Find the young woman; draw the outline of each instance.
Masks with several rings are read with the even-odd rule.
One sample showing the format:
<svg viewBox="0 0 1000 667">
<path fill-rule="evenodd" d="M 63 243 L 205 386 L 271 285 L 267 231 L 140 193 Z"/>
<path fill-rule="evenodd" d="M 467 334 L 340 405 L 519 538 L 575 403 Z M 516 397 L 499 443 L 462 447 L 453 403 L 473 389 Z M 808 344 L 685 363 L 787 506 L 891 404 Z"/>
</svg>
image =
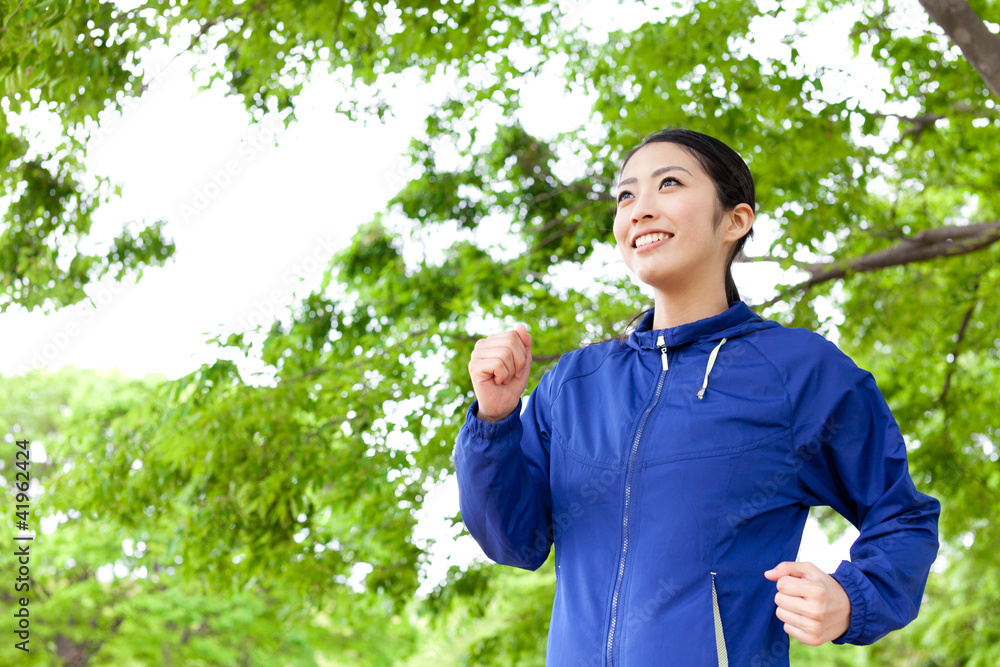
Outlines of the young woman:
<svg viewBox="0 0 1000 667">
<path fill-rule="evenodd" d="M 626 156 L 621 169 L 614 233 L 626 266 L 655 292 L 654 307 L 626 340 L 591 345 L 564 355 L 553 370 L 543 375 L 522 412 L 520 400 L 529 380 L 532 339 L 523 325 L 478 341 L 468 366 L 476 394 L 454 454 L 463 521 L 488 556 L 496 562 L 528 569 L 541 567 L 554 543 L 557 583 L 547 646 L 548 666 L 788 665 L 788 635 L 805 643 L 871 643 L 915 618 L 937 548 L 938 501 L 917 491 L 909 477 L 904 440 L 873 378 L 819 334 L 761 319 L 739 297 L 729 267 L 753 228 L 755 197 L 751 172 L 738 154 L 717 139 L 686 130 L 665 130 L 649 136 Z M 809 506 L 829 505 L 861 530 L 847 560 L 830 575 L 809 562 L 795 562 Z"/>
</svg>

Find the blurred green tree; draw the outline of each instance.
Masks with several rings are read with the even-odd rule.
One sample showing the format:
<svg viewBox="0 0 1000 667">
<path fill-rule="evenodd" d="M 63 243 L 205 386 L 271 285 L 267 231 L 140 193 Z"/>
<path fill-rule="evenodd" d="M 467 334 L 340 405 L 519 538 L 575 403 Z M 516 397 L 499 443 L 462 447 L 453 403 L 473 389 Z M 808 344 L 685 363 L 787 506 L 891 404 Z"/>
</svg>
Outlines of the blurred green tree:
<svg viewBox="0 0 1000 667">
<path fill-rule="evenodd" d="M 313 605 L 293 589 L 274 586 L 264 578 L 237 586 L 211 587 L 168 547 L 176 531 L 175 515 L 136 510 L 149 519 L 137 530 L 133 521 L 118 522 L 102 511 L 82 512 L 77 509 L 88 503 L 74 498 L 74 492 L 107 494 L 101 502 L 135 505 L 130 491 L 106 478 L 65 489 L 58 477 L 73 478 L 73 470 L 109 453 L 116 446 L 113 433 L 81 438 L 104 421 L 140 405 L 165 378 L 150 376 L 142 380 L 67 367 L 53 374 L 38 370 L 16 378 L 0 378 L 0 425 L 8 442 L 25 437 L 36 449 L 29 470 L 33 483 L 29 525 L 36 535 L 30 544 L 32 572 L 28 591 L 16 592 L 7 586 L 0 594 L 5 609 L 15 609 L 17 596 L 28 597 L 31 622 L 26 654 L 14 649 L 12 640 L 0 647 L 3 664 L 34 665 L 315 665 L 348 664 L 365 654 L 387 665 L 406 652 L 414 637 L 377 622 L 383 615 L 370 598 L 343 586 L 322 604 Z M 13 558 L 0 559 L 0 576 L 13 583 L 18 565 Z M 13 482 L 12 457 L 0 461 L 5 487 Z M 339 656 L 344 662 L 317 662 L 317 652 Z M 133 461 L 129 470 L 138 472 L 142 463 Z"/>
</svg>

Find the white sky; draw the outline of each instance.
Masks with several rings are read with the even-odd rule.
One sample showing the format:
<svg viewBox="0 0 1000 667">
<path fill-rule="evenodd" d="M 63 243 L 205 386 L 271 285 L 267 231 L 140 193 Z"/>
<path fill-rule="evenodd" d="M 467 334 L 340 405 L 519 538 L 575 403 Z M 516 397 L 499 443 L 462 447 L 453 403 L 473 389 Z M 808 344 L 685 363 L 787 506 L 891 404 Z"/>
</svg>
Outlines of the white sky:
<svg viewBox="0 0 1000 667">
<path fill-rule="evenodd" d="M 388 94 L 397 118 L 363 127 L 334 112 L 340 85 L 330 77 L 314 77 L 297 105 L 298 122 L 283 132 L 277 119 L 252 128 L 240 102 L 215 89 L 198 94 L 188 71 L 195 59 L 190 54 L 175 60 L 122 116 L 105 115 L 86 159 L 89 170 L 123 186 L 123 198 L 101 208 L 94 231 L 110 239 L 127 220 L 166 219 L 165 233 L 177 243 L 176 255 L 165 267 L 148 269 L 137 285 L 100 284 L 87 289 L 95 304 L 83 303 L 48 314 L 11 308 L 0 321 L 0 374 L 11 376 L 42 365 L 53 370 L 70 363 L 83 368 L 114 367 L 134 376 L 160 371 L 175 379 L 216 358 L 216 350 L 203 342 L 211 335 L 245 330 L 265 322 L 316 286 L 332 253 L 346 245 L 358 225 L 369 220 L 406 181 L 406 161 L 402 156 L 411 136 L 421 131 L 429 102 L 447 92 L 446 83 L 436 89 L 414 86 L 415 77 Z M 807 61 L 828 62 L 832 54 L 840 54 L 844 71 L 830 73 L 826 88 L 849 88 L 876 106 L 881 100 L 881 80 L 863 57 L 848 67 L 846 37 L 852 16 L 842 11 L 825 20 L 821 30 L 795 44 Z M 555 76 L 538 80 L 524 91 L 525 111 L 521 119 L 528 130 L 546 138 L 587 121 L 588 100 L 567 101 Z M 782 274 L 774 265 L 735 266 L 740 291 L 753 301 L 769 298 Z M 647 11 L 621 11 L 616 1 L 567 3 L 595 33 L 608 29 L 607 12 L 636 24 Z M 788 50 L 777 37 L 791 28 L 787 19 L 758 18 L 759 30 L 774 37 L 756 40 L 748 49 L 777 56 Z M 765 217 L 759 215 L 748 255 L 764 253 L 777 230 Z M 161 48 L 143 61 L 151 72 L 159 70 L 179 48 Z M 908 16 L 918 4 L 909 0 L 898 9 Z M 269 141 L 278 129 L 279 146 Z"/>
<path fill-rule="evenodd" d="M 9 377 L 43 365 L 52 371 L 69 363 L 81 368 L 117 368 L 133 377 L 159 371 L 173 380 L 217 359 L 217 348 L 206 343 L 207 338 L 264 324 L 317 286 L 331 254 L 347 244 L 357 226 L 368 221 L 407 180 L 403 153 L 412 135 L 421 132 L 429 103 L 446 91 L 446 85 L 431 90 L 404 83 L 389 96 L 397 116 L 383 125 L 352 123 L 334 111 L 340 85 L 331 78 L 314 78 L 297 105 L 298 122 L 280 134 L 278 148 L 269 140 L 279 124 L 271 121 L 252 128 L 240 103 L 216 90 L 198 93 L 189 73 L 193 55 L 176 59 L 157 79 L 155 85 L 121 117 L 105 117 L 86 160 L 88 169 L 123 185 L 123 198 L 101 209 L 96 228 L 111 237 L 126 220 L 166 219 L 165 233 L 177 243 L 176 255 L 165 267 L 148 269 L 137 285 L 101 284 L 87 289 L 96 305 L 80 304 L 49 314 L 12 309 L 0 318 L 0 373 Z M 848 67 L 846 38 L 852 17 L 841 12 L 824 21 L 822 29 L 796 45 L 806 58 L 825 62 L 839 54 L 845 72 L 832 74 L 826 86 L 864 87 L 866 106 L 880 104 L 882 81 L 862 59 Z M 543 78 L 524 92 L 526 109 L 522 119 L 528 130 L 545 137 L 586 122 L 586 99 L 568 104 L 557 81 Z M 446 538 L 443 517 L 455 514 L 458 493 L 450 480 L 428 499 L 429 514 L 417 532 L 438 539 L 438 575 L 449 556 L 462 563 L 479 550 L 469 538 L 460 549 Z M 756 302 L 770 297 L 782 274 L 772 264 L 737 265 L 736 278 L 743 294 Z M 831 549 L 811 520 L 801 556 L 831 572 L 847 552 L 856 531 Z M 577 17 L 596 30 L 608 25 L 601 15 L 617 2 L 576 3 Z M 747 254 L 764 253 L 776 230 L 761 216 Z M 898 13 L 907 20 L 924 20 L 916 0 L 900 3 Z M 178 48 L 158 50 L 145 61 L 156 72 Z M 776 35 L 788 29 L 788 23 L 768 18 L 759 23 L 760 31 Z M 756 40 L 753 49 L 780 52 L 786 48 L 777 38 Z"/>
</svg>

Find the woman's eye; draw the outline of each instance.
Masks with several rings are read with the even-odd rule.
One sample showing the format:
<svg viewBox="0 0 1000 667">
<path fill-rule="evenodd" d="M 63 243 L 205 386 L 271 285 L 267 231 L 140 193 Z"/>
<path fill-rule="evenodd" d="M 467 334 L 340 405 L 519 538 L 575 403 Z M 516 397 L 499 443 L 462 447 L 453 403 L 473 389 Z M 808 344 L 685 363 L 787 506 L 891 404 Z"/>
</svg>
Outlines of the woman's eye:
<svg viewBox="0 0 1000 667">
<path fill-rule="evenodd" d="M 682 183 L 672 176 L 668 176 L 661 181 L 660 180 L 660 185 L 661 189 L 664 185 L 684 185 Z M 625 197 L 625 195 L 632 196 L 632 193 L 627 190 L 623 190 L 618 193 L 618 203 L 620 204 Z"/>
<path fill-rule="evenodd" d="M 661 181 L 660 185 L 661 189 L 664 185 L 682 185 L 682 183 L 673 177 L 666 177 Z M 626 195 L 631 196 L 631 193 L 627 191 L 620 191 L 617 197 L 617 202 L 620 204 Z"/>
</svg>

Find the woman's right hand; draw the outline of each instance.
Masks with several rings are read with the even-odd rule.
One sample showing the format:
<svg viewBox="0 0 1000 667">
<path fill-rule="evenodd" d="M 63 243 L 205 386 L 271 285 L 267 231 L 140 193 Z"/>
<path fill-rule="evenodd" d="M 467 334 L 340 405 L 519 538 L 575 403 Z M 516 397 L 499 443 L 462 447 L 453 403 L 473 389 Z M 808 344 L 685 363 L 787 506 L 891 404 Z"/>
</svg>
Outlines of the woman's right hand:
<svg viewBox="0 0 1000 667">
<path fill-rule="evenodd" d="M 511 330 L 489 336 L 476 342 L 468 368 L 478 402 L 478 419 L 489 422 L 501 421 L 513 413 L 527 385 L 531 363 L 531 338 L 524 325 L 519 323 Z"/>
</svg>

